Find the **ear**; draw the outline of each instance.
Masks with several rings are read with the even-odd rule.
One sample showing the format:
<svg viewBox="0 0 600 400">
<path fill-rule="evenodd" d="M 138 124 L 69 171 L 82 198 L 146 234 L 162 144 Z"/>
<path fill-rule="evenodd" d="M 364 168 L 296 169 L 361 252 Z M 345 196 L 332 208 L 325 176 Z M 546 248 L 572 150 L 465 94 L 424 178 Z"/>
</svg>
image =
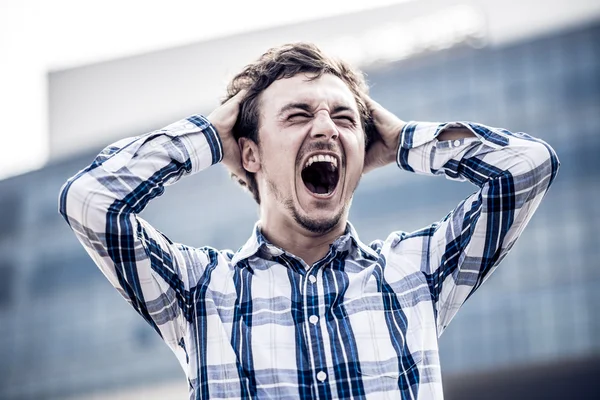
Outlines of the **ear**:
<svg viewBox="0 0 600 400">
<path fill-rule="evenodd" d="M 255 142 L 248 138 L 243 137 L 238 140 L 238 144 L 240 148 L 241 158 L 243 168 L 249 172 L 254 173 L 259 172 L 261 164 L 260 161 L 260 155 L 258 150 L 258 146 Z"/>
</svg>

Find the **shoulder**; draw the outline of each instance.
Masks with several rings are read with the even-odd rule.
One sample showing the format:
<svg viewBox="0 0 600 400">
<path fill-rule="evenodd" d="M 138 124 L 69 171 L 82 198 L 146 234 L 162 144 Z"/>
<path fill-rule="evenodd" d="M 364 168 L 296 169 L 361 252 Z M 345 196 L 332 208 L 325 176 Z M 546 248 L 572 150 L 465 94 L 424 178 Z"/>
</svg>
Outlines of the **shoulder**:
<svg viewBox="0 0 600 400">
<path fill-rule="evenodd" d="M 410 241 L 409 239 L 416 237 L 415 233 L 410 233 L 403 231 L 394 231 L 389 234 L 385 240 L 379 239 L 374 240 L 367 245 L 374 251 L 378 254 L 384 256 L 390 252 L 395 250 L 401 243 L 405 244 Z"/>
<path fill-rule="evenodd" d="M 428 229 L 424 229 L 415 232 L 397 231 L 391 232 L 384 241 L 376 241 L 372 243 L 380 247 L 378 252 L 385 261 L 387 268 L 391 268 L 402 269 L 405 274 L 407 269 L 411 271 L 420 269 L 420 267 L 428 253 L 427 249 L 431 235 Z"/>
<path fill-rule="evenodd" d="M 220 250 L 210 246 L 195 247 L 179 243 L 173 243 L 173 245 L 178 251 L 177 253 L 180 255 L 182 263 L 189 269 L 191 268 L 195 269 L 200 268 L 204 269 L 213 267 L 229 265 L 234 254 L 234 251 L 228 249 Z"/>
<path fill-rule="evenodd" d="M 431 239 L 440 226 L 437 222 L 428 226 L 412 232 L 400 231 L 395 231 L 389 234 L 385 242 L 393 250 L 399 250 L 397 251 L 406 250 L 416 247 L 421 247 L 425 244 L 428 244 Z"/>
<path fill-rule="evenodd" d="M 423 264 L 427 262 L 427 252 L 421 237 L 405 231 L 394 231 L 389 234 L 385 240 L 376 240 L 370 243 L 370 247 L 379 254 L 378 264 L 382 271 L 384 279 L 396 293 L 403 293 L 414 288 L 421 286 L 424 282 L 424 275 L 421 273 Z"/>
<path fill-rule="evenodd" d="M 197 247 L 190 246 L 178 243 L 173 243 L 178 249 L 177 256 L 179 260 L 178 265 L 178 272 L 184 279 L 188 283 L 190 290 L 196 287 L 206 287 L 210 284 L 221 288 L 233 275 L 234 266 L 230 263 L 234 253 L 230 250 L 219 250 L 209 246 Z"/>
</svg>

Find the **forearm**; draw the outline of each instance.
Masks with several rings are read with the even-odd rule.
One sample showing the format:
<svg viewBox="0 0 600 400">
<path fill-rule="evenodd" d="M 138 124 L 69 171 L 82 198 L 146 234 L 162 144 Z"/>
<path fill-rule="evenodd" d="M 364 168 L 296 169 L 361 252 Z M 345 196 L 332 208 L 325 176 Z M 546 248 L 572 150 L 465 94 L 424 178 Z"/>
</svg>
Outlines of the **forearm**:
<svg viewBox="0 0 600 400">
<path fill-rule="evenodd" d="M 547 164 L 551 167 L 541 175 L 535 177 L 535 181 L 547 178 L 552 181 L 558 167 L 558 159 L 553 149 L 543 141 L 521 133 L 514 133 L 501 129 L 487 127 L 483 125 L 465 122 L 446 124 L 410 122 L 403 128 L 397 159 L 398 166 L 403 169 L 421 174 L 442 175 L 454 180 L 468 180 L 481 187 L 487 181 L 506 173 L 518 176 L 538 170 L 540 166 Z"/>
<path fill-rule="evenodd" d="M 203 117 L 193 116 L 162 129 L 136 138 L 124 139 L 106 148 L 89 166 L 67 181 L 60 191 L 60 212 L 90 256 L 115 288 L 153 328 L 159 332 L 163 338 L 175 351 L 179 350 L 177 344 L 183 332 L 182 311 L 174 307 L 167 317 L 156 306 L 157 301 L 165 301 L 170 304 L 183 304 L 186 299 L 180 296 L 191 284 L 186 273 L 191 267 L 202 270 L 203 259 L 201 254 L 188 252 L 185 261 L 179 248 L 158 231 L 137 215 L 144 209 L 150 200 L 162 193 L 166 185 L 174 183 L 185 174 L 192 174 L 208 167 L 221 159 L 220 143 L 213 128 Z"/>
<path fill-rule="evenodd" d="M 92 164 L 67 181 L 60 191 L 60 212 L 67 221 L 74 219 L 81 224 L 90 219 L 90 214 L 107 213 L 109 209 L 116 210 L 120 213 L 139 213 L 144 209 L 150 200 L 163 192 L 164 186 L 175 183 L 184 175 L 196 173 L 221 160 L 222 156 L 220 141 L 215 130 L 206 119 L 200 116 L 193 116 L 185 120 L 179 121 L 167 127 L 136 138 L 124 139 L 108 147 L 96 158 Z M 104 218 L 96 218 L 99 228 L 104 229 Z"/>
<path fill-rule="evenodd" d="M 413 235 L 419 239 L 425 232 L 431 237 L 428 241 L 428 264 L 422 269 L 429 278 L 431 292 L 437 311 L 438 332 L 441 334 L 463 302 L 487 279 L 512 247 L 527 225 L 555 178 L 559 165 L 555 151 L 544 142 L 527 135 L 465 122 L 459 129 L 468 129 L 473 135 L 464 136 L 442 135 L 448 127 L 444 124 L 408 125 L 403 137 L 397 163 L 401 168 L 422 174 L 441 175 L 454 180 L 467 180 L 479 186 L 479 190 L 458 204 L 456 208 L 435 224 Z"/>
</svg>

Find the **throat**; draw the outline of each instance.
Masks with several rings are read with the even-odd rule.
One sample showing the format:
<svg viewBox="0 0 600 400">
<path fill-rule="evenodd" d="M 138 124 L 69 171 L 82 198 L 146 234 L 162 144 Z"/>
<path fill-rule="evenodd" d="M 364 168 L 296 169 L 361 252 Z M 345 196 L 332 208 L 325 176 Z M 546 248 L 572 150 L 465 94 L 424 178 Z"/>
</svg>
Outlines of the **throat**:
<svg viewBox="0 0 600 400">
<path fill-rule="evenodd" d="M 267 218 L 261 218 L 260 226 L 261 232 L 269 242 L 300 259 L 305 263 L 304 267 L 310 267 L 316 262 L 322 259 L 328 254 L 331 244 L 345 232 L 345 223 L 339 223 L 332 229 L 325 233 L 319 234 L 311 233 L 295 221 L 278 221 L 279 223 Z"/>
</svg>

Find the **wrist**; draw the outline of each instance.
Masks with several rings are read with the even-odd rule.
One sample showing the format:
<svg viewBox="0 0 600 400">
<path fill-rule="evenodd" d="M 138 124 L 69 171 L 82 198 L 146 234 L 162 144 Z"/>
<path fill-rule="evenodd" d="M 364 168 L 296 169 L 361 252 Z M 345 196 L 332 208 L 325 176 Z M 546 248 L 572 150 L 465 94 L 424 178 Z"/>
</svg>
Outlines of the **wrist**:
<svg viewBox="0 0 600 400">
<path fill-rule="evenodd" d="M 396 134 L 394 138 L 390 147 L 390 151 L 388 155 L 388 159 L 390 163 L 396 163 L 397 157 L 402 139 L 403 133 L 406 123 L 401 120 L 401 124 L 395 129 Z"/>
<path fill-rule="evenodd" d="M 387 164 L 391 164 L 396 163 L 398 153 L 399 145 L 399 140 L 398 143 L 389 151 L 387 156 L 386 159 Z"/>
</svg>

